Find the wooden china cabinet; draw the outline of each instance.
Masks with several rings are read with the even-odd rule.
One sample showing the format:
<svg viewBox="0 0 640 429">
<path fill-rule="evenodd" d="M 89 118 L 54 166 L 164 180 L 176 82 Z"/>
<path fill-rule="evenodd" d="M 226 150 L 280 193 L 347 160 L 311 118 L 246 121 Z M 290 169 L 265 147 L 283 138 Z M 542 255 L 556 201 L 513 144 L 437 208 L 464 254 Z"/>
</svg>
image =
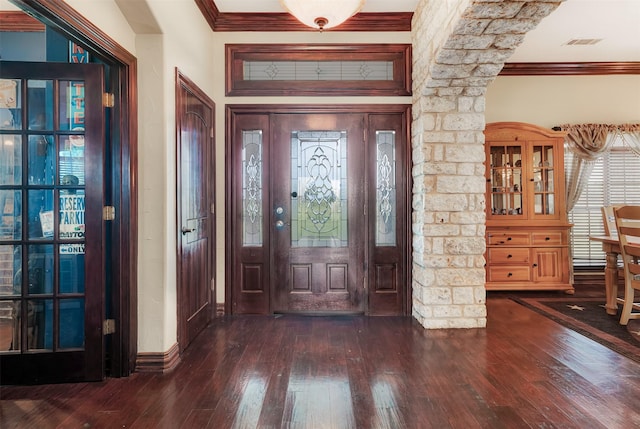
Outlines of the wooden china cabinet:
<svg viewBox="0 0 640 429">
<path fill-rule="evenodd" d="M 567 219 L 565 200 L 564 169 L 564 138 L 566 133 L 518 122 L 488 123 L 485 130 L 487 215 L 486 290 L 563 290 L 573 294 L 572 275 L 569 246 L 569 234 L 571 226 Z"/>
</svg>

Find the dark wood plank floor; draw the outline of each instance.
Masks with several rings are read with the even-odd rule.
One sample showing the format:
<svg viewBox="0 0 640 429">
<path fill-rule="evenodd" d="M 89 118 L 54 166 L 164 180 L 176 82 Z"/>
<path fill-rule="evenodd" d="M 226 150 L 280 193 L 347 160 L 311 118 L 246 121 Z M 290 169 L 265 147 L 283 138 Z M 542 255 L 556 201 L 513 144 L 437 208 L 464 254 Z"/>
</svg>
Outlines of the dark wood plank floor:
<svg viewBox="0 0 640 429">
<path fill-rule="evenodd" d="M 625 428 L 640 427 L 640 365 L 505 298 L 488 300 L 488 325 L 486 329 L 426 331 L 410 318 L 322 317 L 235 317 L 218 319 L 188 348 L 179 367 L 168 375 L 136 374 L 124 379 L 109 379 L 103 382 L 29 387 L 1 387 L 0 428 L 337 428 Z"/>
</svg>

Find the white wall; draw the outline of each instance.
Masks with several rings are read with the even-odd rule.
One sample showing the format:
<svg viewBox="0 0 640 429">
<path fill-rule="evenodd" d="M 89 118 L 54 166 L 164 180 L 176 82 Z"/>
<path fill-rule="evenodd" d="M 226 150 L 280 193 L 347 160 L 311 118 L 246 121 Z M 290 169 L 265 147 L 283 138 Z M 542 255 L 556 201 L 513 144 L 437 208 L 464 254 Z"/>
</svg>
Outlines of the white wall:
<svg viewBox="0 0 640 429">
<path fill-rule="evenodd" d="M 488 88 L 486 98 L 486 110 L 485 115 L 487 123 L 501 121 L 514 121 L 527 122 L 547 127 L 569 123 L 573 124 L 586 123 L 608 123 L 615 124 L 640 122 L 640 75 L 609 75 L 605 76 L 499 76 Z"/>
</svg>

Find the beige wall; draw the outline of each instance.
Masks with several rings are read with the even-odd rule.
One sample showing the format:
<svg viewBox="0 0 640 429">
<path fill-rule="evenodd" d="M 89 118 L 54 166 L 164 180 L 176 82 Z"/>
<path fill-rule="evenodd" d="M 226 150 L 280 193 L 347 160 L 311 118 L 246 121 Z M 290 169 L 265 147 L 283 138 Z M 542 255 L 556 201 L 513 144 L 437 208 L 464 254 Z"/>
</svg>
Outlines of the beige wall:
<svg viewBox="0 0 640 429">
<path fill-rule="evenodd" d="M 611 123 L 615 124 L 631 122 L 640 123 L 640 75 L 611 75 L 607 76 L 499 76 L 488 88 L 486 99 L 486 122 L 507 121 L 517 121 L 533 123 L 541 126 L 550 127 L 567 123 Z"/>
<path fill-rule="evenodd" d="M 174 68 L 178 67 L 216 102 L 217 208 L 217 301 L 224 301 L 224 143 L 224 104 L 308 103 L 310 99 L 298 97 L 230 98 L 224 96 L 224 44 L 232 43 L 411 43 L 411 33 L 212 33 L 193 0 L 145 0 L 155 25 L 146 25 L 130 9 L 126 17 L 115 0 L 66 0 L 69 4 L 138 58 L 139 78 L 139 206 L 139 336 L 139 352 L 158 352 L 167 350 L 176 342 L 176 240 L 174 82 Z M 640 76 L 594 76 L 590 77 L 499 77 L 489 86 L 486 101 L 486 117 L 488 122 L 508 120 L 530 122 L 545 126 L 568 122 L 640 122 Z M 411 103 L 411 97 L 370 98 L 349 97 L 317 98 L 317 103 Z"/>
<path fill-rule="evenodd" d="M 225 184 L 224 147 L 225 138 L 224 131 L 225 118 L 224 105 L 229 104 L 304 104 L 313 103 L 322 104 L 330 103 L 334 104 L 383 103 L 411 104 L 411 97 L 337 97 L 309 99 L 309 97 L 262 97 L 258 98 L 242 97 L 226 97 L 224 84 L 225 80 L 225 65 L 224 61 L 226 44 L 248 44 L 257 42 L 272 44 L 298 43 L 307 44 L 371 43 L 411 43 L 411 33 L 364 33 L 360 32 L 348 33 L 316 33 L 312 32 L 286 33 L 273 32 L 269 33 L 255 33 L 231 32 L 229 33 L 215 33 L 213 58 L 214 66 L 213 78 L 214 86 L 213 98 L 216 103 L 216 191 L 217 199 L 216 203 L 217 241 L 216 251 L 218 256 L 216 269 L 217 289 L 217 302 L 223 303 L 225 299 L 224 281 L 225 223 L 224 211 L 225 203 L 224 182 Z"/>
</svg>

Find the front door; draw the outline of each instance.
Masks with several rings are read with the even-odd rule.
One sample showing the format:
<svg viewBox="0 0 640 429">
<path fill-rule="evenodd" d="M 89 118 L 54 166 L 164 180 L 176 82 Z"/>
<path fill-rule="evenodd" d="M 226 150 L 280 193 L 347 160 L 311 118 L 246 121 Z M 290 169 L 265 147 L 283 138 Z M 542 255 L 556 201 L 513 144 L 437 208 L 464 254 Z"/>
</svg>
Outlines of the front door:
<svg viewBox="0 0 640 429">
<path fill-rule="evenodd" d="M 365 235 L 364 174 L 364 123 L 362 114 L 317 114 L 313 115 L 276 115 L 273 121 L 272 173 L 271 178 L 273 268 L 272 277 L 272 311 L 279 312 L 363 312 L 365 300 L 364 289 L 364 239 Z"/>
<path fill-rule="evenodd" d="M 2 383 L 37 383 L 100 380 L 104 374 L 104 354 L 102 324 L 105 314 L 104 299 L 105 289 L 103 208 L 104 116 L 102 104 L 103 67 L 95 64 L 31 63 L 0 62 L 0 378 Z"/>
<path fill-rule="evenodd" d="M 399 315 L 407 312 L 408 258 L 407 206 L 409 185 L 407 161 L 407 108 L 390 108 L 390 112 L 364 113 L 354 108 L 333 112 L 320 107 L 318 112 L 283 107 L 271 113 L 243 112 L 244 107 L 233 107 L 231 111 L 227 188 L 230 195 L 227 216 L 227 255 L 227 296 L 232 302 L 227 311 L 242 314 L 296 313 L 319 314 L 352 314 L 357 313 Z"/>
</svg>

